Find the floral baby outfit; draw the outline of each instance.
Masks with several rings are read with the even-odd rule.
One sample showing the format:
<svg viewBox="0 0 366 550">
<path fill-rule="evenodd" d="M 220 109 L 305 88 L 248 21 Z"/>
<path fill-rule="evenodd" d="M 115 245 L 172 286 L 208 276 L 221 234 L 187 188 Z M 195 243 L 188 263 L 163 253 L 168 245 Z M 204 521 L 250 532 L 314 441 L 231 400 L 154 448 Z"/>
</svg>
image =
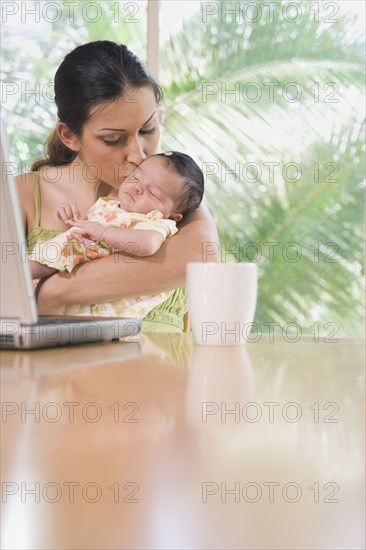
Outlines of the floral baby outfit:
<svg viewBox="0 0 366 550">
<path fill-rule="evenodd" d="M 31 253 L 30 259 L 58 270 L 70 272 L 79 264 L 105 257 L 113 253 L 113 246 L 106 243 L 92 241 L 76 233 L 72 228 L 47 240 L 38 240 Z M 128 212 L 120 208 L 118 199 L 109 197 L 100 197 L 87 213 L 87 220 L 98 222 L 104 226 L 109 226 L 124 229 L 137 229 L 158 231 L 162 235 L 164 240 L 168 237 L 174 235 L 177 231 L 176 223 L 172 220 L 164 219 L 162 213 L 156 210 L 150 212 L 146 214 Z M 126 317 L 137 317 L 142 318 L 156 306 L 162 303 L 174 292 L 170 291 L 155 295 L 141 296 L 126 298 L 104 304 L 84 305 L 71 305 L 66 307 L 65 315 L 84 315 Z M 135 251 L 134 245 L 131 241 L 131 247 L 126 246 L 125 252 L 133 255 Z M 139 261 L 131 257 L 128 261 Z M 120 256 L 116 256 L 116 261 L 121 260 Z"/>
</svg>

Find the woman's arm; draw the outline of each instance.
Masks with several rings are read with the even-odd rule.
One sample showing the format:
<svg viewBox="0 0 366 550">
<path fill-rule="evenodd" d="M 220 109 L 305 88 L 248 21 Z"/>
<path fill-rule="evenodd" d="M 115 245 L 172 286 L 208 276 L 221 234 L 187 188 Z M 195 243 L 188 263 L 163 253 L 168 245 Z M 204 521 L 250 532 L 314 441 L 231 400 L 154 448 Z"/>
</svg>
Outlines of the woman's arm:
<svg viewBox="0 0 366 550">
<path fill-rule="evenodd" d="M 38 307 L 39 313 L 48 314 L 62 314 L 66 305 L 71 304 L 81 304 L 88 305 L 128 297 L 152 293 L 157 293 L 185 285 L 186 263 L 194 261 L 219 261 L 218 237 L 216 227 L 212 217 L 205 205 L 201 205 L 199 209 L 194 212 L 180 225 L 178 233 L 171 239 L 167 239 L 155 255 L 145 258 L 135 258 L 121 254 L 115 254 L 97 261 L 78 266 L 71 274 L 58 273 L 43 281 L 38 292 Z"/>
</svg>

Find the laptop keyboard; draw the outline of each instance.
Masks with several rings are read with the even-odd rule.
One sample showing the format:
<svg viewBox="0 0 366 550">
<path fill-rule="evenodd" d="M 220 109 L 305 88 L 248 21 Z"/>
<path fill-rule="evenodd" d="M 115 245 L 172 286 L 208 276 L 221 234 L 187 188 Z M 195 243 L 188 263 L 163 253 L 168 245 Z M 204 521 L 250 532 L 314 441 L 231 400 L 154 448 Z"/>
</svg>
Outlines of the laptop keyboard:
<svg viewBox="0 0 366 550">
<path fill-rule="evenodd" d="M 80 323 L 84 321 L 88 321 L 95 320 L 96 318 L 76 316 L 40 316 L 39 315 L 37 324 L 42 325 L 51 324 Z"/>
<path fill-rule="evenodd" d="M 118 318 L 111 317 L 77 316 L 54 316 L 42 315 L 38 317 L 37 325 L 55 324 L 59 324 L 61 325 L 66 323 L 69 324 L 88 322 L 96 322 L 105 321 L 118 320 Z"/>
</svg>

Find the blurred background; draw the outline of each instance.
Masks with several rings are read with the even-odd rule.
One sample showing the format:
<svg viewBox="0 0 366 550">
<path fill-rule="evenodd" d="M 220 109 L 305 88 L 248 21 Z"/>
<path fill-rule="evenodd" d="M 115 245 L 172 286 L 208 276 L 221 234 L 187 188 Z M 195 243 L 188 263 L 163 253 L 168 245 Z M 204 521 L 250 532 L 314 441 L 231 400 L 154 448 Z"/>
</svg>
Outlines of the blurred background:
<svg viewBox="0 0 366 550">
<path fill-rule="evenodd" d="M 206 178 L 206 199 L 219 228 L 222 261 L 254 261 L 259 263 L 260 282 L 255 331 L 273 332 L 297 336 L 300 327 L 303 334 L 314 335 L 324 341 L 334 341 L 341 335 L 359 335 L 364 333 L 364 230 L 363 226 L 365 174 L 364 41 L 364 1 L 260 1 L 196 1 L 160 0 L 159 21 L 152 30 L 159 38 L 159 78 L 164 90 L 161 150 L 178 149 L 191 154 L 202 167 Z M 52 84 L 55 71 L 66 54 L 77 45 L 93 40 L 108 39 L 125 44 L 146 63 L 148 59 L 148 1 L 59 2 L 2 2 L 2 112 L 10 142 L 11 158 L 21 172 L 28 170 L 33 159 L 42 155 L 44 141 L 55 125 L 56 117 Z"/>
</svg>

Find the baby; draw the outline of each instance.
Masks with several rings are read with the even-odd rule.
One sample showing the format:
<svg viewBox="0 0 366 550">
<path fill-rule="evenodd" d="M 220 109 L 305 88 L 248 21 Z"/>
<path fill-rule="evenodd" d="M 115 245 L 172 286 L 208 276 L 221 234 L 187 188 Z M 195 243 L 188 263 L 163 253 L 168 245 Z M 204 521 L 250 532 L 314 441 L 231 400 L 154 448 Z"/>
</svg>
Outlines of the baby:
<svg viewBox="0 0 366 550">
<path fill-rule="evenodd" d="M 77 205 L 71 204 L 59 209 L 56 216 L 65 223 L 72 226 L 69 230 L 45 241 L 38 241 L 30 256 L 33 277 L 43 276 L 53 269 L 70 272 L 79 263 L 101 258 L 114 252 L 122 251 L 134 256 L 152 256 L 161 246 L 165 239 L 177 232 L 176 223 L 199 206 L 203 197 L 204 181 L 202 172 L 193 159 L 186 154 L 174 151 L 155 155 L 148 158 L 129 176 L 123 182 L 118 192 L 118 198 L 110 196 L 101 198 L 89 209 L 86 220 L 80 220 Z M 71 305 L 66 308 L 65 315 L 82 315 L 143 317 L 152 309 L 167 299 L 172 292 L 166 292 L 160 294 L 119 300 L 105 304 L 97 304 L 90 306 Z"/>
</svg>

